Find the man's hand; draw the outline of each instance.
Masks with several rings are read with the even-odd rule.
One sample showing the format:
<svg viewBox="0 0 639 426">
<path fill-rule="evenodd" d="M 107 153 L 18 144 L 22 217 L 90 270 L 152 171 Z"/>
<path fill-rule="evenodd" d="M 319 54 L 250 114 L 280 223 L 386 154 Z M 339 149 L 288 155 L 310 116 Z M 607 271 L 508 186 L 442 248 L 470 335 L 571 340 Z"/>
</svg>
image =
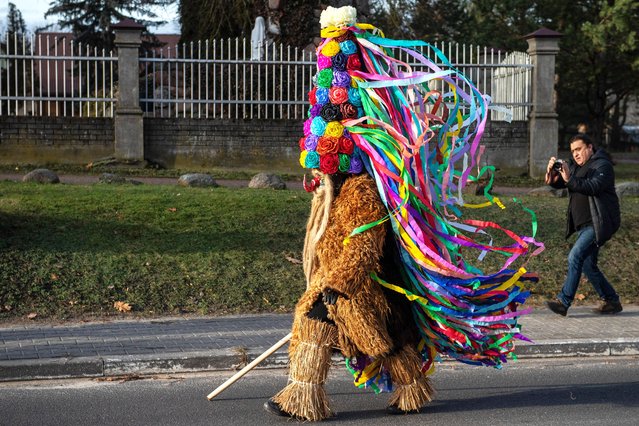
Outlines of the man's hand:
<svg viewBox="0 0 639 426">
<path fill-rule="evenodd" d="M 560 175 L 564 181 L 564 182 L 568 182 L 570 177 L 570 173 L 568 165 L 566 161 L 561 162 L 561 166 L 559 170 L 555 169 L 554 166 L 558 159 L 553 156 L 549 160 L 545 177 L 545 183 L 550 184 L 555 183 Z"/>
<path fill-rule="evenodd" d="M 554 163 L 558 160 L 554 156 L 549 159 L 545 176 L 545 184 L 549 185 L 553 183 L 557 180 L 557 176 L 553 169 Z"/>
<path fill-rule="evenodd" d="M 547 176 L 551 175 L 552 170 L 553 172 L 553 167 L 557 159 L 556 157 L 552 156 L 549 160 L 547 165 L 547 169 L 546 174 Z"/>
<path fill-rule="evenodd" d="M 567 162 L 564 161 L 561 165 L 561 168 L 559 172 L 565 183 L 566 181 L 567 183 L 570 178 L 570 173 L 569 168 Z"/>
</svg>

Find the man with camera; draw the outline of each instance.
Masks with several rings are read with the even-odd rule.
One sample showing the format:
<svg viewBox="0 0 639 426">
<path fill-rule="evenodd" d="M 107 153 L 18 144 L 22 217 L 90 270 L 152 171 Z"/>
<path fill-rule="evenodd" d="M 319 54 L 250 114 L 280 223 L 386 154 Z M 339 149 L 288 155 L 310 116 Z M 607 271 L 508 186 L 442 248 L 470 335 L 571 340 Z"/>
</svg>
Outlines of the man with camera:
<svg viewBox="0 0 639 426">
<path fill-rule="evenodd" d="M 601 314 L 616 314 L 623 310 L 617 293 L 597 266 L 599 249 L 620 227 L 620 212 L 619 201 L 615 191 L 614 172 L 610 156 L 602 149 L 596 149 L 588 135 L 579 133 L 570 140 L 572 160 L 564 161 L 551 157 L 548 163 L 545 182 L 554 188 L 567 188 L 569 195 L 567 218 L 566 238 L 576 232 L 577 238 L 568 256 L 568 272 L 562 288 L 555 300 L 547 301 L 548 307 L 557 314 L 565 316 L 576 294 L 582 272 L 584 273 L 601 299 L 601 303 L 594 311 Z"/>
</svg>

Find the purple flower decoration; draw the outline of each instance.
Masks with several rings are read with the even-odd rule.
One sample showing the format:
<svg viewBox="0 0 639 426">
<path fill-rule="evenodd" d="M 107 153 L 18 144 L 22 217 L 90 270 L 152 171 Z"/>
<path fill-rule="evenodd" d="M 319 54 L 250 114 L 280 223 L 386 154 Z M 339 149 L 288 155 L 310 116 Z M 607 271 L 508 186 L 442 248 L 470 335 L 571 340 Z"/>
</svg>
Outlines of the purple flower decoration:
<svg viewBox="0 0 639 426">
<path fill-rule="evenodd" d="M 312 118 L 316 117 L 316 116 L 320 115 L 321 109 L 322 109 L 322 105 L 317 103 L 311 107 L 309 111 L 309 116 Z"/>
<path fill-rule="evenodd" d="M 355 153 L 354 152 L 350 159 L 350 163 L 348 171 L 348 173 L 358 174 L 362 172 L 363 168 L 363 163 L 360 157 Z"/>
<path fill-rule="evenodd" d="M 334 71 L 333 76 L 333 80 L 332 82 L 334 86 L 343 87 L 350 87 L 351 83 L 351 78 L 349 74 L 347 72 L 343 71 Z"/>
<path fill-rule="evenodd" d="M 316 150 L 317 145 L 319 138 L 317 135 L 311 134 L 305 138 L 304 146 L 306 150 L 310 152 Z"/>
</svg>

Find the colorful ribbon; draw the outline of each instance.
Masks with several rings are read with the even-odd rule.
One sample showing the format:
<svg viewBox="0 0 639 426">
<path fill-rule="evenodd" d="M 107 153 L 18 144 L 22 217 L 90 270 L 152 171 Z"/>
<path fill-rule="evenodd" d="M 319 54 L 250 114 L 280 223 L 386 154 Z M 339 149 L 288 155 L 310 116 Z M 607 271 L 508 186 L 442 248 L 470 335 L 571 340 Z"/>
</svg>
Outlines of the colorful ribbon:
<svg viewBox="0 0 639 426">
<path fill-rule="evenodd" d="M 467 210 L 496 206 L 506 208 L 500 199 L 491 195 L 493 166 L 478 166 L 483 149 L 479 144 L 487 121 L 489 97 L 485 96 L 435 47 L 424 42 L 386 39 L 380 31 L 370 25 L 357 24 L 348 28 L 329 28 L 321 31 L 325 39 L 318 51 L 329 45 L 333 37 L 342 37 L 352 31 L 362 65 L 362 70 L 348 70 L 359 96 L 349 94 L 349 99 L 360 98 L 364 116 L 342 120 L 342 124 L 355 143 L 367 171 L 375 179 L 380 196 L 388 211 L 388 216 L 354 230 L 349 238 L 389 219 L 399 249 L 404 282 L 389 284 L 376 275 L 371 275 L 380 285 L 405 295 L 412 303 L 414 317 L 422 337 L 420 347 L 425 371 L 431 371 L 436 352 L 466 363 L 499 367 L 513 355 L 515 339 L 525 340 L 516 319 L 530 310 L 518 310 L 530 294 L 523 289 L 522 282 L 537 280 L 536 276 L 525 271 L 525 263 L 545 247 L 535 240 L 537 224 L 534 212 L 522 207 L 532 218 L 532 236 L 520 236 L 494 222 L 465 218 Z M 370 386 L 378 392 L 391 387 L 388 377 L 378 360 L 365 357 L 347 362 L 359 386 Z M 469 182 L 487 179 L 484 203 L 466 204 L 462 192 Z M 503 265 L 494 272 L 486 274 L 469 256 L 476 251 L 479 262 L 490 254 L 504 257 Z M 498 231 L 508 243 L 496 244 L 490 232 Z M 419 48 L 426 48 L 435 55 L 431 59 L 420 52 Z M 400 53 L 410 58 L 417 66 L 398 59 Z"/>
</svg>

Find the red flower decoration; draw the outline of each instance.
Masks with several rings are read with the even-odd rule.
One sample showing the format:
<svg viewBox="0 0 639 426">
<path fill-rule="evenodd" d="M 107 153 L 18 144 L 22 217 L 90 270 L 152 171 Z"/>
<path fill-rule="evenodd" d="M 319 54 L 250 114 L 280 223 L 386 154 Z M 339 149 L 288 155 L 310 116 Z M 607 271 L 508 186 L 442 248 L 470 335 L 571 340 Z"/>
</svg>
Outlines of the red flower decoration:
<svg viewBox="0 0 639 426">
<path fill-rule="evenodd" d="M 353 54 L 348 56 L 346 67 L 347 70 L 360 70 L 362 66 L 361 61 L 358 54 Z"/>
<path fill-rule="evenodd" d="M 314 87 L 308 94 L 310 104 L 314 106 L 317 102 L 316 95 L 317 87 Z"/>
<path fill-rule="evenodd" d="M 319 155 L 322 156 L 328 154 L 337 154 L 339 147 L 339 139 L 334 137 L 323 136 L 319 138 L 316 150 Z"/>
<path fill-rule="evenodd" d="M 354 142 L 350 139 L 346 137 L 343 136 L 339 138 L 338 143 L 338 152 L 350 155 L 353 153 L 354 149 Z"/>
<path fill-rule="evenodd" d="M 301 151 L 304 151 L 305 149 L 305 144 L 306 136 L 304 136 L 300 138 L 298 143 Z"/>
<path fill-rule="evenodd" d="M 337 173 L 339 165 L 339 158 L 338 154 L 327 154 L 320 157 L 320 169 L 323 173 L 328 174 L 333 174 Z"/>
<path fill-rule="evenodd" d="M 337 105 L 344 103 L 348 100 L 348 92 L 346 88 L 342 87 L 332 87 L 329 91 L 329 98 L 331 103 Z"/>
</svg>

